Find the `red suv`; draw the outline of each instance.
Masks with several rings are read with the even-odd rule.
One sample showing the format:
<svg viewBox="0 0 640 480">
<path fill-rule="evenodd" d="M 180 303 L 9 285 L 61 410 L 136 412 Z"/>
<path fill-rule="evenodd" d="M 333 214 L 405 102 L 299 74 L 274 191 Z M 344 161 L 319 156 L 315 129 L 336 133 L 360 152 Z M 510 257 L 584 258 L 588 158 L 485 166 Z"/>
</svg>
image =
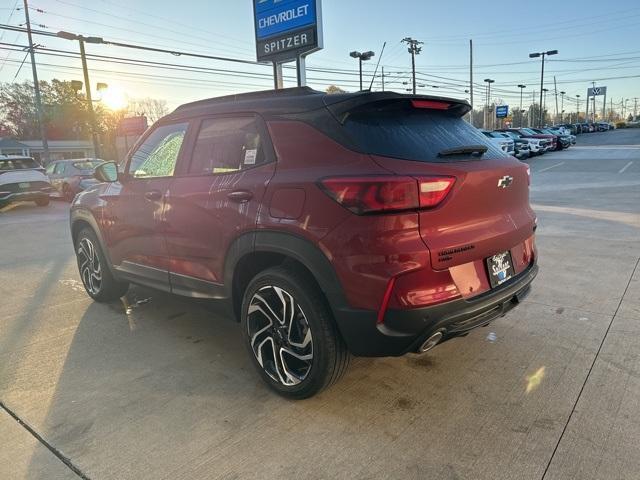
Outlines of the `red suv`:
<svg viewBox="0 0 640 480">
<path fill-rule="evenodd" d="M 240 324 L 249 353 L 262 378 L 279 393 L 296 399 L 311 396 L 336 381 L 345 371 L 350 356 L 395 356 L 423 351 L 502 316 L 522 300 L 537 272 L 534 238 L 536 218 L 529 204 L 529 171 L 526 165 L 491 145 L 481 133 L 461 118 L 471 107 L 460 100 L 382 92 L 328 95 L 304 87 L 211 99 L 183 105 L 153 126 L 132 149 L 122 173 L 110 162 L 96 168 L 96 177 L 103 182 L 78 194 L 71 208 L 71 227 L 80 273 L 88 294 L 98 301 L 111 301 L 126 293 L 129 281 L 185 296 L 223 300 Z"/>
</svg>

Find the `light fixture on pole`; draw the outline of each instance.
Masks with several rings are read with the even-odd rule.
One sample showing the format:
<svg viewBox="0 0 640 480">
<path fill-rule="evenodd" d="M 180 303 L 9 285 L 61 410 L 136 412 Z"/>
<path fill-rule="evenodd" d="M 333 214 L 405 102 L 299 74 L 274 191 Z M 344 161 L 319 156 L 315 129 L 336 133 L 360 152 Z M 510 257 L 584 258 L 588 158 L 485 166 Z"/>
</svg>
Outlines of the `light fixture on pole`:
<svg viewBox="0 0 640 480">
<path fill-rule="evenodd" d="M 376 54 L 372 51 L 362 52 L 355 51 L 350 52 L 350 57 L 359 59 L 359 68 L 360 88 L 361 92 L 363 88 L 362 71 L 362 62 L 369 60 Z"/>
<path fill-rule="evenodd" d="M 529 58 L 535 58 L 542 57 L 541 77 L 540 106 L 539 127 L 542 127 L 543 120 L 542 101 L 543 92 L 542 90 L 544 87 L 544 71 L 545 57 L 547 56 L 554 55 L 558 54 L 558 50 L 548 50 L 550 51 L 531 53 L 529 54 Z"/>
<path fill-rule="evenodd" d="M 520 88 L 521 93 L 520 94 L 520 126 L 522 129 L 523 125 L 523 116 L 522 112 L 523 94 L 523 89 L 526 88 L 526 85 L 520 84 L 519 83 L 518 88 Z"/>
</svg>

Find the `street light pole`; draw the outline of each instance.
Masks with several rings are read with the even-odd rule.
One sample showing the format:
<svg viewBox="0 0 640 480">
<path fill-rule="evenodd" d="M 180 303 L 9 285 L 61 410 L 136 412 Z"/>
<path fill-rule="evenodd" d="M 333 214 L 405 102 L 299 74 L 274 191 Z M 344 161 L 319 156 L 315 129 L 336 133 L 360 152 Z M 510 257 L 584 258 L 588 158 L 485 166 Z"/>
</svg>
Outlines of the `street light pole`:
<svg viewBox="0 0 640 480">
<path fill-rule="evenodd" d="M 576 115 L 576 123 L 579 123 L 579 114 L 580 96 L 579 94 L 575 94 L 576 98 L 577 106 L 576 105 L 577 110 Z"/>
<path fill-rule="evenodd" d="M 544 122 L 546 109 L 546 95 L 548 91 L 548 89 L 547 88 L 543 88 L 544 95 L 543 106 L 544 107 L 543 109 L 541 105 L 541 121 L 539 127 L 542 127 Z"/>
<path fill-rule="evenodd" d="M 357 58 L 359 62 L 359 79 L 360 91 L 364 90 L 363 89 L 362 64 L 362 62 L 369 60 L 376 54 L 372 51 L 362 52 L 356 51 L 352 51 L 349 55 L 353 58 Z"/>
<path fill-rule="evenodd" d="M 550 51 L 542 52 L 530 53 L 528 57 L 533 58 L 542 57 L 541 65 L 541 79 L 540 104 L 539 127 L 543 127 L 543 114 L 542 107 L 544 82 L 544 71 L 545 57 L 550 55 L 554 55 L 558 53 L 558 50 L 548 50 Z"/>
<path fill-rule="evenodd" d="M 526 85 L 519 84 L 518 87 L 521 91 L 520 96 L 520 126 L 522 129 L 523 125 L 523 115 L 522 111 L 523 95 L 523 89 L 526 88 Z"/>
<path fill-rule="evenodd" d="M 29 13 L 29 8 L 27 0 L 23 0 L 29 46 L 30 59 L 31 57 L 32 70 L 36 107 L 41 139 L 43 146 L 43 163 L 46 165 L 49 161 L 49 150 L 44 119 L 42 102 L 40 89 L 37 71 L 35 57 L 30 20 Z"/>
<path fill-rule="evenodd" d="M 487 83 L 487 98 L 485 118 L 485 123 L 484 128 L 488 130 L 488 127 L 490 115 L 489 116 L 490 100 L 491 99 L 490 92 L 491 84 L 495 82 L 495 80 L 487 78 L 483 81 Z"/>
<path fill-rule="evenodd" d="M 86 92 L 86 100 L 87 100 L 91 126 L 95 157 L 99 158 L 101 154 L 100 144 L 97 129 L 97 122 L 91 94 L 91 89 L 85 51 L 85 43 L 105 43 L 101 37 L 87 37 L 63 31 L 59 31 L 56 35 L 61 38 L 69 40 L 75 40 L 79 41 L 81 59 Z"/>
<path fill-rule="evenodd" d="M 560 92 L 561 96 L 561 122 L 559 123 L 563 123 L 564 121 L 564 95 L 566 94 L 565 90 Z"/>
<path fill-rule="evenodd" d="M 95 114 L 91 92 L 91 88 L 88 71 L 85 50 L 85 43 L 82 37 L 79 40 L 80 51 L 86 92 L 86 98 L 90 117 L 92 132 L 92 136 L 94 148 L 94 153 L 96 158 L 101 158 L 100 148 L 100 144 L 97 132 L 97 122 Z"/>
</svg>

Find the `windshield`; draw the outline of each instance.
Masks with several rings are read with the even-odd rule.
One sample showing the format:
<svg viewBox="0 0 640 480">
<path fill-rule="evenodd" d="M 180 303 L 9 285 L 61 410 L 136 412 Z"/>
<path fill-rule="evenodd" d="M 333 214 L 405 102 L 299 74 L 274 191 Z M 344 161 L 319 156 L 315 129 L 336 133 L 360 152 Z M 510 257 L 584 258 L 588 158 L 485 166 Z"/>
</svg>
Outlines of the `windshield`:
<svg viewBox="0 0 640 480">
<path fill-rule="evenodd" d="M 31 169 L 42 168 L 33 158 L 9 158 L 7 159 L 0 159 L 0 171 L 12 170 Z"/>
<path fill-rule="evenodd" d="M 538 135 L 539 133 L 531 129 L 525 128 L 523 128 L 522 131 L 529 135 Z"/>
<path fill-rule="evenodd" d="M 417 161 L 445 163 L 460 161 L 460 156 L 437 156 L 440 152 L 456 148 L 481 145 L 487 148 L 482 158 L 505 157 L 505 153 L 491 142 L 488 141 L 483 133 L 459 117 L 443 111 L 409 108 L 402 104 L 395 104 L 382 107 L 368 107 L 350 114 L 344 125 L 347 132 L 362 151 L 370 154 Z"/>
</svg>

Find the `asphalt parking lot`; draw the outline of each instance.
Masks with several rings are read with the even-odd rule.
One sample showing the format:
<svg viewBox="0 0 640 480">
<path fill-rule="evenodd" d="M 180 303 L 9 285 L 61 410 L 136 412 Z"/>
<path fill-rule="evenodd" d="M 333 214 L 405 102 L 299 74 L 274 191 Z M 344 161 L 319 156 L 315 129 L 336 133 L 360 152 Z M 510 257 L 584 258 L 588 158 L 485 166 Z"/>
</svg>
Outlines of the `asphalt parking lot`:
<svg viewBox="0 0 640 480">
<path fill-rule="evenodd" d="M 267 390 L 253 370 L 235 323 L 219 316 L 211 305 L 134 287 L 123 304 L 104 305 L 93 303 L 82 289 L 71 247 L 66 203 L 54 202 L 47 209 L 25 204 L 2 210 L 0 221 L 0 479 L 238 479 L 242 478 L 563 479 L 638 479 L 640 465 L 640 129 L 580 135 L 577 147 L 532 159 L 532 203 L 539 216 L 538 245 L 541 271 L 525 304 L 489 326 L 439 346 L 426 355 L 381 359 L 355 359 L 345 378 L 333 388 L 312 399 L 300 402 L 286 401 Z"/>
</svg>

